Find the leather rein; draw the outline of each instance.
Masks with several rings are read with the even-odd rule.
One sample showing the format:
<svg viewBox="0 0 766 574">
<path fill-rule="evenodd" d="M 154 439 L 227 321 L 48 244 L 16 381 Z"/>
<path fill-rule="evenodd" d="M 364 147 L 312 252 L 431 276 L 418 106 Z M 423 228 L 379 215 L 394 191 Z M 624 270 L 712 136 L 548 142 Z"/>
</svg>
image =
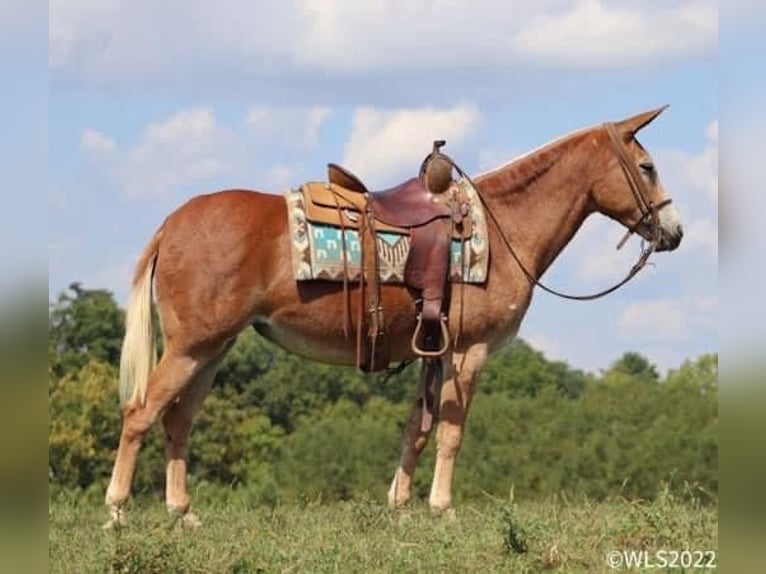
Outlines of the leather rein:
<svg viewBox="0 0 766 574">
<path fill-rule="evenodd" d="M 570 300 L 585 301 L 593 300 L 612 293 L 629 282 L 645 267 L 651 254 L 657 249 L 661 236 L 661 228 L 659 220 L 659 211 L 673 201 L 668 198 L 656 204 L 649 200 L 650 193 L 644 181 L 613 123 L 605 123 L 604 127 L 610 138 L 611 144 L 637 203 L 641 216 L 637 222 L 629 227 L 625 235 L 617 245 L 617 249 L 621 248 L 630 236 L 636 232 L 638 228 L 648 220 L 652 230 L 652 236 L 647 245 L 642 245 L 642 250 L 638 260 L 623 279 L 610 287 L 596 293 L 585 295 L 574 295 L 561 292 L 545 285 L 532 274 L 522 262 L 500 224 L 481 193 L 477 193 L 487 213 L 494 224 L 505 246 L 519 267 L 532 284 L 553 295 Z M 446 154 L 437 152 L 454 167 L 460 176 L 465 178 L 478 192 L 478 188 L 470 177 Z"/>
</svg>

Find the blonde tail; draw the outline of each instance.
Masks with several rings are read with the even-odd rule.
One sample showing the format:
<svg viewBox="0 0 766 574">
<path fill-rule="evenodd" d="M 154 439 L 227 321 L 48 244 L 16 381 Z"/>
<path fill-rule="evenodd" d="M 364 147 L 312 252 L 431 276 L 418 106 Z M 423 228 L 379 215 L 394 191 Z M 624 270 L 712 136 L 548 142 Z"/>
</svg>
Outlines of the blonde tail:
<svg viewBox="0 0 766 574">
<path fill-rule="evenodd" d="M 152 282 L 162 228 L 159 229 L 152 239 L 139 260 L 134 277 L 126 315 L 126 331 L 121 353 L 119 385 L 120 403 L 124 406 L 129 402 L 144 404 L 146 396 L 148 379 L 156 363 L 156 347 L 154 329 L 152 319 Z"/>
</svg>

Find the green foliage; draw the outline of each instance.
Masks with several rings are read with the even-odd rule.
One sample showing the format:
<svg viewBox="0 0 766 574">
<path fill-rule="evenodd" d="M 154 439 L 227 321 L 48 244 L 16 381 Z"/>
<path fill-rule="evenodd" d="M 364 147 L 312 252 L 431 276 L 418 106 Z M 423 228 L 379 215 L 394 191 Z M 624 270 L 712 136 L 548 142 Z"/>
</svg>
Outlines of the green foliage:
<svg viewBox="0 0 766 574">
<path fill-rule="evenodd" d="M 496 354 L 489 360 L 482 376 L 479 392 L 489 394 L 500 393 L 510 397 L 535 396 L 543 389 L 550 387 L 554 388 L 563 395 L 570 398 L 576 398 L 583 392 L 589 379 L 582 371 L 571 369 L 566 363 L 559 361 L 548 361 L 540 351 L 535 350 L 522 340 L 517 339 Z"/>
<path fill-rule="evenodd" d="M 62 293 L 51 307 L 49 313 L 49 357 L 55 374 L 61 376 L 83 367 L 90 360 L 98 360 L 114 366 L 118 366 L 123 334 L 124 336 L 123 313 L 109 291 L 98 289 L 85 289 L 78 283 L 72 283 L 69 288 L 71 293 Z"/>
<path fill-rule="evenodd" d="M 663 481 L 671 481 L 671 487 L 679 491 L 692 484 L 708 501 L 714 500 L 717 492 L 717 455 L 718 441 L 717 396 L 711 392 L 700 392 L 698 387 L 678 382 L 684 376 L 673 373 L 668 384 L 647 385 L 642 378 L 622 379 L 619 384 L 605 376 L 605 382 L 591 382 L 578 400 L 570 400 L 549 388 L 534 397 L 477 396 L 473 406 L 458 467 L 457 491 L 466 498 L 476 497 L 481 491 L 502 492 L 512 487 L 523 497 L 542 496 L 557 492 L 580 493 L 600 500 L 616 493 L 633 498 L 652 499 Z M 707 356 L 687 365 L 681 370 L 696 373 L 711 361 Z"/>
<path fill-rule="evenodd" d="M 627 352 L 600 375 L 583 373 L 560 361 L 551 361 L 519 339 L 491 358 L 479 382 L 456 471 L 455 498 L 460 502 L 514 491 L 525 499 L 541 499 L 561 493 L 605 500 L 618 494 L 632 500 L 652 500 L 664 486 L 672 495 L 716 502 L 718 486 L 717 355 L 703 355 L 660 377 L 655 366 L 638 353 Z M 411 365 L 396 377 L 362 376 L 353 369 L 312 363 L 290 355 L 248 330 L 241 335 L 220 368 L 213 391 L 196 419 L 189 448 L 192 489 L 213 494 L 222 485 L 247 494 L 253 503 L 278 504 L 295 500 L 383 499 L 399 455 L 402 429 L 414 399 L 419 365 Z M 49 321 L 51 367 L 49 374 L 49 455 L 51 491 L 75 487 L 102 496 L 109 477 L 121 426 L 116 386 L 123 313 L 107 291 L 84 289 L 76 283 L 51 306 Z M 135 493 L 161 493 L 164 488 L 163 433 L 159 423 L 144 443 L 134 482 Z M 413 486 L 415 499 L 428 496 L 433 445 L 426 450 Z"/>
<path fill-rule="evenodd" d="M 612 365 L 608 371 L 604 374 L 604 382 L 607 384 L 618 384 L 633 381 L 637 381 L 647 384 L 659 383 L 660 377 L 655 366 L 648 361 L 644 356 L 634 352 L 626 352 L 616 361 Z"/>
<path fill-rule="evenodd" d="M 501 530 L 503 534 L 503 541 L 508 552 L 511 553 L 523 554 L 527 552 L 528 548 L 527 539 L 527 535 L 517 519 L 513 510 L 506 506 L 501 509 L 501 520 L 502 526 Z"/>
<path fill-rule="evenodd" d="M 696 387 L 703 393 L 713 393 L 717 394 L 718 382 L 718 358 L 717 354 L 706 354 L 693 361 L 687 360 L 678 370 L 671 370 L 668 374 L 666 384 L 671 387 L 681 387 L 679 388 Z"/>
<path fill-rule="evenodd" d="M 279 494 L 274 477 L 274 463 L 281 458 L 283 431 L 278 427 L 274 427 L 258 408 L 251 405 L 234 403 L 214 395 L 206 400 L 205 407 L 195 421 L 195 431 L 190 439 L 189 454 L 190 468 L 198 481 L 235 486 L 246 486 L 250 493 L 257 501 L 275 502 Z"/>
<path fill-rule="evenodd" d="M 407 413 L 406 405 L 395 405 L 383 399 L 374 398 L 363 407 L 345 400 L 339 402 L 314 415 L 303 418 L 294 433 L 286 439 L 284 459 L 277 465 L 280 486 L 289 497 L 314 499 L 319 497 L 334 500 L 346 500 L 371 494 L 380 499 L 384 499 L 387 486 L 386 477 L 393 472 L 398 455 L 401 438 L 401 429 Z"/>
<path fill-rule="evenodd" d="M 62 380 L 51 379 L 49 385 L 50 426 L 49 431 L 49 471 L 51 483 L 57 486 L 85 488 L 109 474 L 119 434 L 120 410 L 115 388 L 116 374 L 113 366 L 94 360 L 72 375 L 67 375 Z"/>
<path fill-rule="evenodd" d="M 371 396 L 371 391 L 363 376 L 352 369 L 335 367 L 318 363 L 310 363 L 294 355 L 289 354 L 260 337 L 252 330 L 248 330 L 241 335 L 222 365 L 216 377 L 216 385 L 221 386 L 223 396 L 230 400 L 259 407 L 268 417 L 272 425 L 281 427 L 285 432 L 292 432 L 299 418 L 305 415 L 316 412 L 331 404 L 343 399 L 359 404 L 365 403 Z"/>
</svg>

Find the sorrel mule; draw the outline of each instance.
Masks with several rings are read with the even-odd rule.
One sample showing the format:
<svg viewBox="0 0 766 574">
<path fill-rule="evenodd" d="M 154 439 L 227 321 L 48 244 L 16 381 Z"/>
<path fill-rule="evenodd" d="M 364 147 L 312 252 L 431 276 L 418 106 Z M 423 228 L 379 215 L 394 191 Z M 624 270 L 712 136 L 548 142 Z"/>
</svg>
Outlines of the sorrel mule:
<svg viewBox="0 0 766 574">
<path fill-rule="evenodd" d="M 123 404 L 123 425 L 112 477 L 106 496 L 111 526 L 122 524 L 139 447 L 150 426 L 160 417 L 166 434 L 166 502 L 170 511 L 181 514 L 186 525 L 197 526 L 186 488 L 186 446 L 193 418 L 210 389 L 217 367 L 239 332 L 251 324 L 264 336 L 288 350 L 315 360 L 348 365 L 355 363 L 355 340 L 344 336 L 342 322 L 344 303 L 341 283 L 294 281 L 284 198 L 240 189 L 195 197 L 171 214 L 158 229 L 138 261 L 127 311 L 127 325 L 120 370 L 120 391 Z M 636 132 L 654 119 L 663 107 L 612 124 L 619 151 L 605 124 L 574 132 L 475 179 L 476 186 L 493 218 L 488 227 L 492 258 L 486 284 L 464 286 L 460 340 L 443 359 L 445 378 L 440 397 L 436 462 L 429 503 L 434 510 L 450 510 L 453 472 L 476 379 L 489 354 L 515 336 L 531 300 L 534 285 L 591 213 L 600 212 L 652 241 L 658 251 L 675 249 L 683 236 L 679 215 L 666 196 L 648 152 L 633 138 Z M 399 285 L 382 285 L 382 296 L 389 329 L 392 361 L 414 358 L 409 341 L 415 325 L 415 309 L 411 296 Z M 389 504 L 399 507 L 409 499 L 416 463 L 429 437 L 420 427 L 420 403 L 415 403 L 404 433 L 402 455 L 389 492 Z M 156 367 L 151 311 L 153 282 L 164 338 L 164 353 Z M 457 325 L 459 305 L 451 305 L 450 324 Z M 360 290 L 352 289 L 352 309 Z M 507 242 L 512 245 L 518 261 L 511 256 Z M 638 194 L 635 179 L 641 179 Z"/>
</svg>

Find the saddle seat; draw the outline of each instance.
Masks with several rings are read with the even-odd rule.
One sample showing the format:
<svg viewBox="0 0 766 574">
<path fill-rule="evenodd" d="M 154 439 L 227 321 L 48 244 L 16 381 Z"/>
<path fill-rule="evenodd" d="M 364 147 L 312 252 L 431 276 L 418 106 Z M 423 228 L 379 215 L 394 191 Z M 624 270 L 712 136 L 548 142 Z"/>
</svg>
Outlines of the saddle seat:
<svg viewBox="0 0 766 574">
<path fill-rule="evenodd" d="M 336 164 L 330 163 L 328 167 L 328 181 L 349 190 L 362 194 L 369 194 L 369 199 L 375 219 L 388 225 L 405 228 L 411 228 L 421 226 L 439 218 L 447 218 L 452 215 L 452 211 L 448 205 L 438 201 L 438 195 L 430 190 L 424 177 L 412 177 L 401 184 L 386 190 L 369 192 L 360 179 L 348 170 Z"/>
</svg>

